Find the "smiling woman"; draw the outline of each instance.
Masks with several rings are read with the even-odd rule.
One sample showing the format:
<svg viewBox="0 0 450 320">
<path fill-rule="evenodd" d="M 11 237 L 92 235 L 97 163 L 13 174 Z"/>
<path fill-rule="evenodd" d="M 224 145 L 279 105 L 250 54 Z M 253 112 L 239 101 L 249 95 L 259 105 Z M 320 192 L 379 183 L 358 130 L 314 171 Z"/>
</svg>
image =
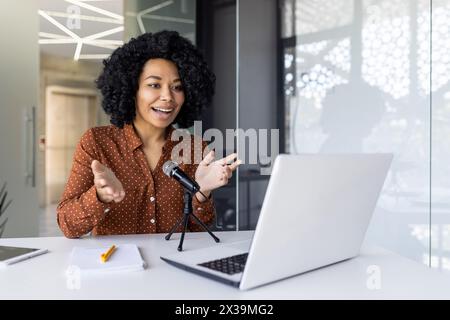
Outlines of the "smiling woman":
<svg viewBox="0 0 450 320">
<path fill-rule="evenodd" d="M 176 143 L 170 139 L 175 125 L 184 129 L 191 126 L 211 100 L 214 92 L 215 76 L 209 69 L 200 53 L 189 41 L 173 31 L 163 31 L 153 34 L 144 34 L 120 47 L 104 63 L 104 70 L 96 82 L 103 96 L 102 107 L 109 116 L 112 125 L 92 128 L 84 134 L 75 151 L 72 170 L 57 210 L 58 224 L 65 235 L 70 238 L 79 237 L 89 232 L 96 234 L 118 234 L 168 232 L 183 213 L 183 189 L 177 182 L 165 175 L 162 170 L 162 164 L 171 159 L 172 151 Z M 239 162 L 236 158 L 236 154 L 214 161 L 214 152 L 205 153 L 206 143 L 202 142 L 202 150 L 196 150 L 191 143 L 191 154 L 207 154 L 200 163 L 194 163 L 193 158 L 188 162 L 179 164 L 180 168 L 198 182 L 201 191 L 195 195 L 192 202 L 196 215 L 205 223 L 212 222 L 215 212 L 211 191 L 227 184 Z M 189 221 L 189 230 L 201 230 L 200 226 Z"/>
</svg>

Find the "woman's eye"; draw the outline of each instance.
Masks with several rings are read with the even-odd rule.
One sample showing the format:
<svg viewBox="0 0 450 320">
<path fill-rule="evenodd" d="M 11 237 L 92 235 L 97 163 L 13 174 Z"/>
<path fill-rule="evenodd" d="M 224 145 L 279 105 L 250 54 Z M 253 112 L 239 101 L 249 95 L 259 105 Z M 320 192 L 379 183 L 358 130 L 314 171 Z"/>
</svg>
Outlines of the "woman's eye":
<svg viewBox="0 0 450 320">
<path fill-rule="evenodd" d="M 183 91 L 183 87 L 181 85 L 179 86 L 174 86 L 173 89 L 175 91 L 179 91 L 177 92 L 182 91 Z"/>
<path fill-rule="evenodd" d="M 154 88 L 160 88 L 160 85 L 158 84 L 148 84 L 149 87 Z"/>
</svg>

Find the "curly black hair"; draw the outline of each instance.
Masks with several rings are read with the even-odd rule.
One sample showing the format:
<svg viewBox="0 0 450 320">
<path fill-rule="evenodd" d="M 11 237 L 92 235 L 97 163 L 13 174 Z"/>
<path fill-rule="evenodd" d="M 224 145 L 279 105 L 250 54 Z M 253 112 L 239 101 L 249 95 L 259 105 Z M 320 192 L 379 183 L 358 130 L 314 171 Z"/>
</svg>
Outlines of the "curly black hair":
<svg viewBox="0 0 450 320">
<path fill-rule="evenodd" d="M 156 33 L 146 33 L 134 38 L 114 51 L 108 58 L 103 61 L 103 71 L 96 81 L 96 85 L 103 95 L 102 106 L 104 110 L 110 117 L 110 122 L 121 129 L 124 124 L 132 122 L 136 115 L 135 98 L 139 85 L 138 81 L 144 65 L 149 59 L 162 58 L 172 61 L 177 66 L 185 95 L 185 101 L 179 113 L 174 121 L 180 128 L 186 128 L 193 125 L 194 120 L 198 120 L 202 112 L 209 104 L 214 93 L 215 83 L 215 75 L 212 73 L 199 50 L 187 39 L 181 36 L 175 31 L 164 30 Z"/>
</svg>

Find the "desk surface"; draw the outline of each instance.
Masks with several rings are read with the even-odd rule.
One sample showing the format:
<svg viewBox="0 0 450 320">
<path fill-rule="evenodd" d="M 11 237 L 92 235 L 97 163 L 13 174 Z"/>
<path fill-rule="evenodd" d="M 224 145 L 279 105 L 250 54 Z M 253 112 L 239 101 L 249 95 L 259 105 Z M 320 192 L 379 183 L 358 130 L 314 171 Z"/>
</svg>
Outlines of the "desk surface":
<svg viewBox="0 0 450 320">
<path fill-rule="evenodd" d="M 378 248 L 364 248 L 358 257 L 330 266 L 248 291 L 244 291 L 189 273 L 166 264 L 158 257 L 176 252 L 180 234 L 175 234 L 169 242 L 164 240 L 164 234 L 146 235 L 91 237 L 73 240 L 59 237 L 0 239 L 0 245 L 40 247 L 49 249 L 49 253 L 0 269 L 0 299 L 450 299 L 450 273 L 432 269 L 408 259 Z M 98 275 L 82 276 L 78 289 L 71 289 L 66 275 L 71 249 L 75 246 L 95 247 L 113 244 L 135 243 L 139 246 L 144 259 L 148 264 L 148 268 L 143 271 Z M 184 250 L 216 245 L 207 233 L 190 233 L 185 236 Z M 251 238 L 252 232 L 217 232 L 223 244 Z M 380 289 L 373 288 L 375 273 L 379 274 Z"/>
</svg>

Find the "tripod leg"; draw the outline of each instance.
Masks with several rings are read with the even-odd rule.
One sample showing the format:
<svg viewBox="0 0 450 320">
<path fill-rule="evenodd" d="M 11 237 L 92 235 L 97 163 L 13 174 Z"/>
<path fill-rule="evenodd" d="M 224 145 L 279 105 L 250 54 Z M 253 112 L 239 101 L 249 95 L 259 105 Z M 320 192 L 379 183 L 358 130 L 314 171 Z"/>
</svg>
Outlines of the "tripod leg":
<svg viewBox="0 0 450 320">
<path fill-rule="evenodd" d="M 209 229 L 196 215 L 192 213 L 191 216 L 193 216 L 198 223 L 212 236 L 215 241 L 216 242 L 220 242 L 220 239 L 213 234 Z"/>
<path fill-rule="evenodd" d="M 181 236 L 180 242 L 178 247 L 178 251 L 182 251 L 182 247 L 184 240 L 185 233 L 187 229 L 188 223 L 189 218 L 188 220 L 189 215 L 187 214 L 185 214 L 184 217 L 184 227 Z"/>
<path fill-rule="evenodd" d="M 179 220 L 170 231 L 169 234 L 166 235 L 165 240 L 169 240 L 172 235 L 175 231 L 181 224 L 184 220 L 184 218 L 180 218 Z"/>
</svg>

